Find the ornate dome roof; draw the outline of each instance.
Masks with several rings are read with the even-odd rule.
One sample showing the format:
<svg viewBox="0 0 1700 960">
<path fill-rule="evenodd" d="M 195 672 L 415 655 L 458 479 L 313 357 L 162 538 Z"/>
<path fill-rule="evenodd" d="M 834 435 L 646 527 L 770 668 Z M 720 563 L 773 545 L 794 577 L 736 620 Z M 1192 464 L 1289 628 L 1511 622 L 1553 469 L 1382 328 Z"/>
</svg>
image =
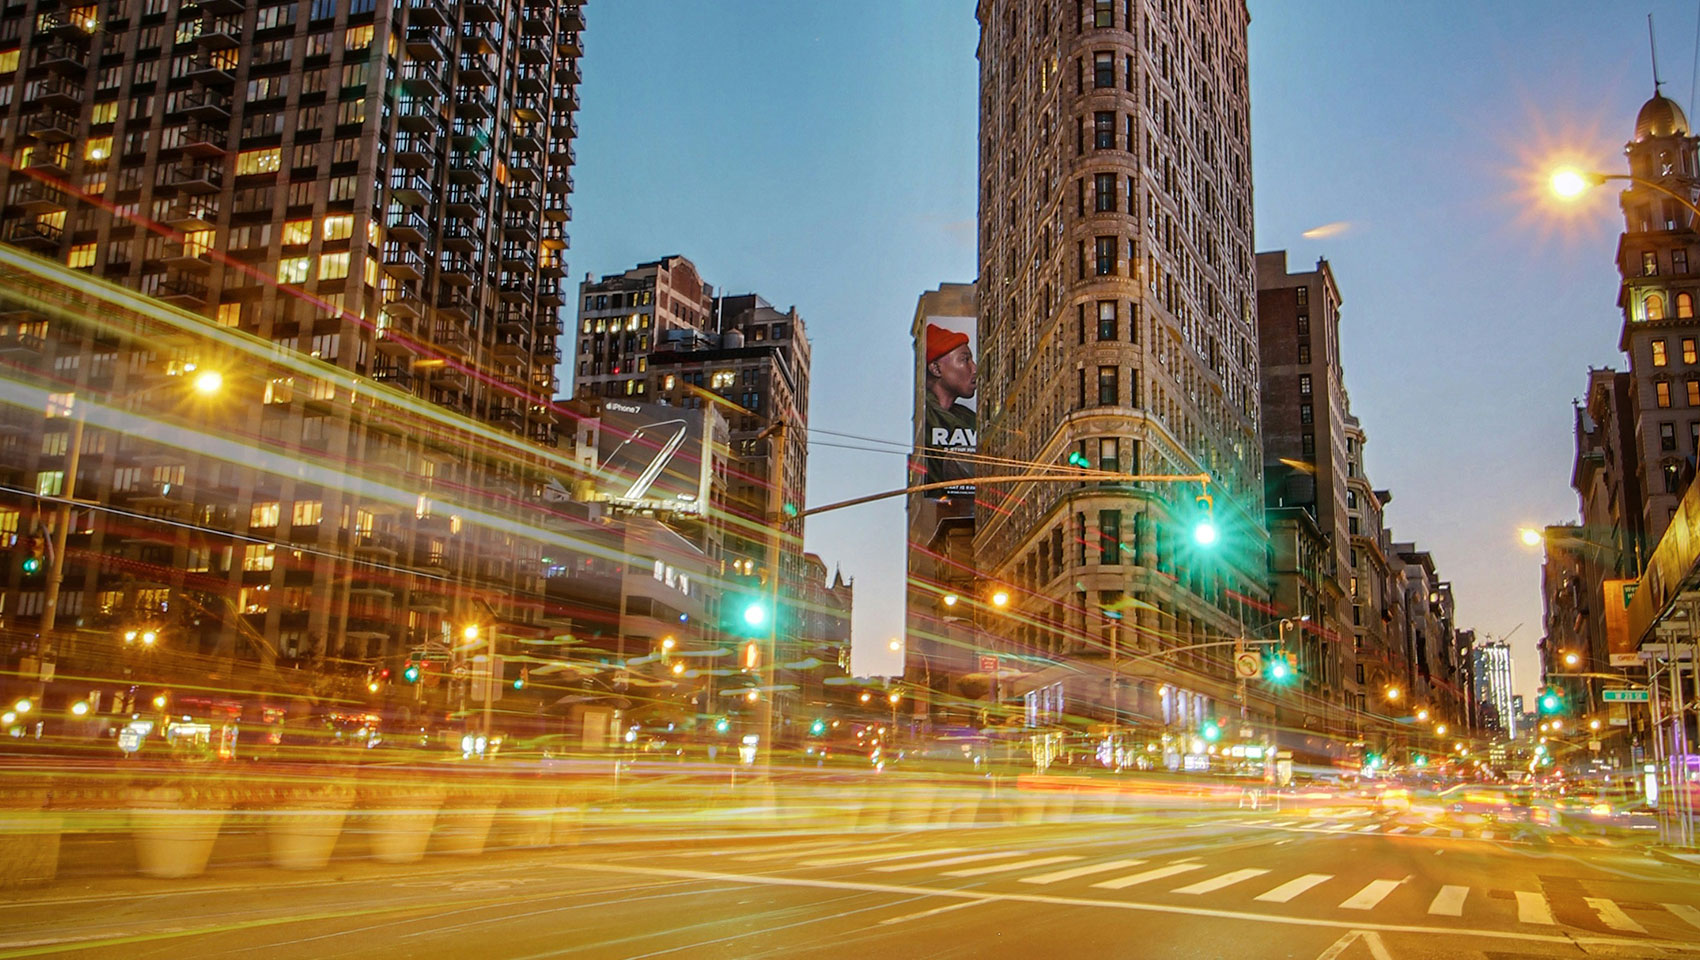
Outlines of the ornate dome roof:
<svg viewBox="0 0 1700 960">
<path fill-rule="evenodd" d="M 1686 136 L 1691 133 L 1684 111 L 1673 101 L 1657 93 L 1644 104 L 1637 116 L 1634 140 L 1641 141 L 1651 137 Z"/>
</svg>

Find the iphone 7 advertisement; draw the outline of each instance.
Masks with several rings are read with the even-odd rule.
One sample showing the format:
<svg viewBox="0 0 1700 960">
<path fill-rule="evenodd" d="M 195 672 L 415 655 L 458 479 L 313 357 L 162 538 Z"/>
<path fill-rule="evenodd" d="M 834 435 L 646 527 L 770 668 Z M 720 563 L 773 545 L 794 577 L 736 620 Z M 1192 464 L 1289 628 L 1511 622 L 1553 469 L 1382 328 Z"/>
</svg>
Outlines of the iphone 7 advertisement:
<svg viewBox="0 0 1700 960">
<path fill-rule="evenodd" d="M 702 411 L 643 403 L 609 400 L 603 406 L 600 437 L 598 493 L 613 502 L 640 508 L 700 514 L 707 494 L 709 465 L 704 455 Z"/>
</svg>

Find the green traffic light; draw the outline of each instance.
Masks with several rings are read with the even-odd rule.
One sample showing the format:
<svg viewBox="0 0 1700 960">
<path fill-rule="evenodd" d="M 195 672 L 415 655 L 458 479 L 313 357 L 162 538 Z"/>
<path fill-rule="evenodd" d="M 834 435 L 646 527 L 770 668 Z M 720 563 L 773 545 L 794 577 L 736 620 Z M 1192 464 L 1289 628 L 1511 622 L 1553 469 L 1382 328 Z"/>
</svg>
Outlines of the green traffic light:
<svg viewBox="0 0 1700 960">
<path fill-rule="evenodd" d="M 522 690 L 525 685 L 525 681 L 520 678 L 515 678 L 512 683 L 513 690 Z"/>
<path fill-rule="evenodd" d="M 1090 468 L 1090 460 L 1079 451 L 1071 451 L 1067 458 L 1067 462 L 1071 465 L 1082 468 Z"/>
<path fill-rule="evenodd" d="M 1416 755 L 1413 759 L 1413 764 L 1418 767 L 1426 767 L 1428 761 L 1427 760 L 1426 756 L 1420 755 Z"/>
<path fill-rule="evenodd" d="M 1562 699 L 1560 695 L 1557 691 L 1549 690 L 1540 697 L 1539 704 L 1541 712 L 1550 714 L 1559 711 L 1562 705 Z"/>
<path fill-rule="evenodd" d="M 764 604 L 757 601 L 749 604 L 744 608 L 742 616 L 745 623 L 751 627 L 761 627 L 766 623 L 768 614 Z"/>
<path fill-rule="evenodd" d="M 23 572 L 26 574 L 34 574 L 40 571 L 42 565 L 41 560 L 37 557 L 32 556 L 24 559 L 22 565 Z"/>
<path fill-rule="evenodd" d="M 716 719 L 715 727 L 716 732 L 723 733 L 727 732 L 729 729 L 729 720 L 725 718 Z"/>
<path fill-rule="evenodd" d="M 417 682 L 420 676 L 420 668 L 416 665 L 408 664 L 403 671 L 403 677 L 409 683 Z"/>
<path fill-rule="evenodd" d="M 1202 735 L 1205 740 L 1212 743 L 1218 741 L 1221 735 L 1221 731 L 1218 724 L 1212 722 L 1206 724 L 1202 730 Z"/>
<path fill-rule="evenodd" d="M 1206 519 L 1196 524 L 1193 529 L 1193 539 L 1198 545 L 1207 547 L 1215 544 L 1218 539 L 1218 531 L 1212 520 Z"/>
<path fill-rule="evenodd" d="M 811 725 L 810 732 L 814 735 L 820 735 L 825 732 L 826 726 L 824 720 L 816 719 Z"/>
</svg>

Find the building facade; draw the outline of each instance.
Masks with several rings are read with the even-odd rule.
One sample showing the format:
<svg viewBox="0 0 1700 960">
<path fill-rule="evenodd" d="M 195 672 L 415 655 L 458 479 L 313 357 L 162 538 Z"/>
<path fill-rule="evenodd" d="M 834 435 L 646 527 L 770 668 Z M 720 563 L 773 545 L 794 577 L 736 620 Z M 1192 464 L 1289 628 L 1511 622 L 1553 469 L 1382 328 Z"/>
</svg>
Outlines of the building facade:
<svg viewBox="0 0 1700 960">
<path fill-rule="evenodd" d="M 1518 729 L 1518 708 L 1513 699 L 1513 669 L 1509 645 L 1502 641 L 1488 641 L 1474 646 L 1474 669 L 1479 700 L 1483 707 L 1481 714 L 1483 728 L 1501 733 L 1508 738 L 1516 738 Z"/>
<path fill-rule="evenodd" d="M 575 395 L 589 394 L 607 397 L 645 398 L 649 397 L 648 357 L 661 343 L 679 335 L 705 335 L 713 332 L 715 313 L 713 287 L 701 280 L 695 265 L 683 256 L 672 255 L 597 279 L 588 273 L 579 288 L 580 308 L 573 386 Z"/>
<path fill-rule="evenodd" d="M 1263 616 L 1254 605 L 1266 596 L 1254 267 L 1252 252 L 1245 4 L 1236 0 L 1185 0 L 1164 5 L 980 0 L 979 344 L 979 452 L 1016 463 L 1060 464 L 1076 452 L 1095 466 L 1132 474 L 1209 474 L 1211 502 L 1197 483 L 1037 483 L 980 490 L 974 546 L 983 577 L 1012 591 L 1007 613 L 994 622 L 988 645 L 1019 656 L 1104 658 L 1115 645 L 1123 655 L 1232 637 Z M 1179 655 L 1174 664 L 1193 673 L 1201 703 L 1232 694 L 1227 651 L 1211 649 Z M 1223 536 L 1214 550 L 1195 548 L 1190 531 L 1208 508 Z M 1121 703 L 1157 703 L 1156 676 L 1138 680 L 1153 689 L 1114 698 Z M 1094 695 L 1068 704 L 1101 717 L 1115 710 Z"/>
<path fill-rule="evenodd" d="M 553 456 L 557 354 L 583 3 L 321 0 L 257 4 L 112 0 L 84 5 L 18 4 L 0 16 L 4 149 L 21 162 L 0 172 L 4 239 L 33 253 L 154 298 L 200 319 L 158 336 L 143 318 L 123 329 L 75 318 L 116 295 L 8 310 L 0 334 L 15 370 L 54 370 L 54 390 L 92 409 L 80 459 L 69 452 L 84 417 L 22 417 L 4 456 L 39 498 L 74 494 L 98 506 L 76 517 L 56 592 L 8 567 L 0 584 L 9 636 L 37 633 L 57 591 L 56 627 L 101 633 L 123 623 L 158 623 L 172 631 L 176 654 L 349 673 L 396 661 L 444 638 L 451 623 L 536 624 L 542 616 L 541 544 L 515 527 L 472 523 L 469 517 L 517 518 Z M 160 445 L 93 426 L 101 405 L 164 402 L 195 368 L 224 370 L 224 391 L 196 428 L 342 468 L 333 476 L 221 459 L 204 448 Z M 0 529 L 44 512 L 41 500 L 7 494 Z M 115 508 L 150 519 L 116 523 Z M 375 410 L 409 410 L 411 424 Z"/>
</svg>

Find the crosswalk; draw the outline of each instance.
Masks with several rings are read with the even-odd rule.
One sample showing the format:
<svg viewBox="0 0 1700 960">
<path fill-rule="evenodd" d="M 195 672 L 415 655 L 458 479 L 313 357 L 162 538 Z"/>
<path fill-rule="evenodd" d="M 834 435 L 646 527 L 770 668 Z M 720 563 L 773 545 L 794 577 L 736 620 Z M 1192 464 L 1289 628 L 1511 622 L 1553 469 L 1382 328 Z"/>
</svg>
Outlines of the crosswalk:
<svg viewBox="0 0 1700 960">
<path fill-rule="evenodd" d="M 1355 835 L 1458 840 L 1475 840 L 1487 842 L 1591 847 L 1608 847 L 1613 844 L 1607 839 L 1533 827 L 1522 829 L 1500 825 L 1481 824 L 1454 826 L 1413 819 L 1402 822 L 1388 820 L 1365 823 L 1358 819 L 1313 818 L 1296 815 L 1281 817 L 1263 817 L 1237 821 L 1243 826 L 1321 834 Z"/>
<path fill-rule="evenodd" d="M 858 873 L 908 885 L 933 881 L 974 886 L 1013 883 L 1081 896 L 1125 893 L 1143 901 L 1206 902 L 1210 907 L 1334 914 L 1343 919 L 1408 921 L 1416 914 L 1438 922 L 1513 923 L 1534 930 L 1569 926 L 1595 933 L 1692 941 L 1700 938 L 1700 904 L 1622 901 L 1577 893 L 1556 896 L 1545 890 L 1489 888 L 1403 876 L 1376 876 L 1374 859 L 1334 873 L 1212 862 L 1201 856 L 1106 857 L 1087 850 L 1046 850 L 1025 846 L 977 849 L 922 840 L 875 842 L 846 840 L 783 846 L 776 849 L 706 851 L 683 856 L 713 856 L 754 868 Z"/>
</svg>

